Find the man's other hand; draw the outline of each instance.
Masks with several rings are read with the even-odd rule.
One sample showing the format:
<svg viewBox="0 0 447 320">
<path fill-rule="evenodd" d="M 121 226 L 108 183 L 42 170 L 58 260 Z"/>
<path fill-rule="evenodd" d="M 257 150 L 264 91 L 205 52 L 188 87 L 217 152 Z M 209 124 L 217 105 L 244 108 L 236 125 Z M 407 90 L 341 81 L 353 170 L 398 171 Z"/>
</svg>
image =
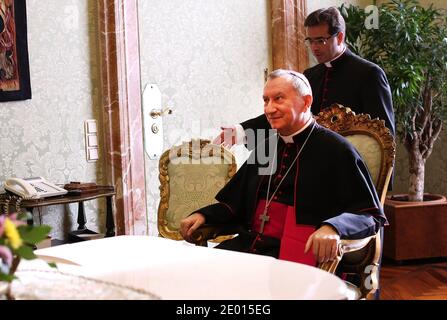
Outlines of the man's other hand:
<svg viewBox="0 0 447 320">
<path fill-rule="evenodd" d="M 305 249 L 305 254 L 312 247 L 315 258 L 319 263 L 326 262 L 336 259 L 337 252 L 340 241 L 340 237 L 336 230 L 332 226 L 328 225 L 324 225 L 310 235 L 306 244 Z"/>
<path fill-rule="evenodd" d="M 202 225 L 205 223 L 205 217 L 200 213 L 195 213 L 181 220 L 180 225 L 180 232 L 183 238 L 188 242 L 194 243 L 193 239 L 191 237 L 194 232 Z"/>
<path fill-rule="evenodd" d="M 213 144 L 222 144 L 226 147 L 230 147 L 236 144 L 236 137 L 237 139 L 236 129 L 233 125 L 232 127 L 221 127 L 221 133 L 213 140 Z"/>
</svg>

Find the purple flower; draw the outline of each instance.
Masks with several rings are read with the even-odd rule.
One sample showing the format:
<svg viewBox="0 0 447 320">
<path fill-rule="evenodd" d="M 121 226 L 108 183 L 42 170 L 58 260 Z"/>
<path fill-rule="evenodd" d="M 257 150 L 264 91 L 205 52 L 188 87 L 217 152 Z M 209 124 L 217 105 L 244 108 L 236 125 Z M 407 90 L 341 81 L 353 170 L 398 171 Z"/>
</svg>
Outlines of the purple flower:
<svg viewBox="0 0 447 320">
<path fill-rule="evenodd" d="M 9 267 L 11 266 L 13 259 L 12 253 L 8 247 L 0 245 L 0 260 L 2 260 L 4 264 L 5 264 Z"/>
</svg>

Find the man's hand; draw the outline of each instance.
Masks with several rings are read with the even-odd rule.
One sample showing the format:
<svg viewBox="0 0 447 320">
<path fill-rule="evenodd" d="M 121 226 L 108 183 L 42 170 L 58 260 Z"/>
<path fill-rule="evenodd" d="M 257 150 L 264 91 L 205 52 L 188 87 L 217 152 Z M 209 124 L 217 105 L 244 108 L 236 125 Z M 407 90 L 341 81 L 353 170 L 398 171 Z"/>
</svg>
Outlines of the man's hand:
<svg viewBox="0 0 447 320">
<path fill-rule="evenodd" d="M 192 243 L 194 242 L 192 238 L 191 237 L 195 230 L 196 230 L 202 225 L 205 223 L 205 217 L 200 213 L 195 213 L 183 219 L 180 224 L 180 232 L 182 236 L 187 242 L 191 242 Z"/>
<path fill-rule="evenodd" d="M 320 263 L 330 261 L 335 259 L 337 255 L 338 246 L 340 242 L 340 237 L 336 230 L 332 226 L 328 225 L 324 225 L 317 230 L 309 237 L 305 247 L 305 254 L 312 246 L 315 259 Z"/>
<path fill-rule="evenodd" d="M 226 147 L 230 147 L 236 144 L 236 129 L 233 125 L 233 127 L 221 127 L 222 132 L 213 140 L 213 144 L 222 144 Z"/>
</svg>

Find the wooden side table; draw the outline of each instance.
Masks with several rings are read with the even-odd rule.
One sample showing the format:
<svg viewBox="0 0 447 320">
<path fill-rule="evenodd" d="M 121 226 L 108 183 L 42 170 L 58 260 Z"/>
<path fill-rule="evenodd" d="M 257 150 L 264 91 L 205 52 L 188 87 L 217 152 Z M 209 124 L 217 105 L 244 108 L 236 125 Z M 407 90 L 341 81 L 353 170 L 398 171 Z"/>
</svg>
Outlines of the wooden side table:
<svg viewBox="0 0 447 320">
<path fill-rule="evenodd" d="M 78 226 L 77 230 L 85 230 L 87 221 L 85 216 L 84 201 L 92 200 L 97 198 L 106 197 L 106 232 L 105 237 L 115 236 L 115 226 L 113 212 L 112 198 L 116 194 L 114 186 L 98 186 L 96 189 L 74 195 L 75 194 L 68 194 L 60 196 L 45 198 L 34 200 L 23 200 L 20 204 L 20 206 L 32 214 L 34 209 L 34 208 L 55 205 L 74 203 L 78 202 L 78 215 L 77 220 Z"/>
</svg>

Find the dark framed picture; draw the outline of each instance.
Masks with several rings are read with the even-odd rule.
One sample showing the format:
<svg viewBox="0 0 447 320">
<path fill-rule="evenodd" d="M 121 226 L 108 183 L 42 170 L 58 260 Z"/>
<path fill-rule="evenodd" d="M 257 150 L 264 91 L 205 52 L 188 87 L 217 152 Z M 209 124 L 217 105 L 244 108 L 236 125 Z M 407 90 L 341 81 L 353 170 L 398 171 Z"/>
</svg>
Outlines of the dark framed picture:
<svg viewBox="0 0 447 320">
<path fill-rule="evenodd" d="M 27 39 L 26 5 L 24 0 L 0 0 L 0 102 L 9 101 L 31 99 L 31 93 Z"/>
</svg>

